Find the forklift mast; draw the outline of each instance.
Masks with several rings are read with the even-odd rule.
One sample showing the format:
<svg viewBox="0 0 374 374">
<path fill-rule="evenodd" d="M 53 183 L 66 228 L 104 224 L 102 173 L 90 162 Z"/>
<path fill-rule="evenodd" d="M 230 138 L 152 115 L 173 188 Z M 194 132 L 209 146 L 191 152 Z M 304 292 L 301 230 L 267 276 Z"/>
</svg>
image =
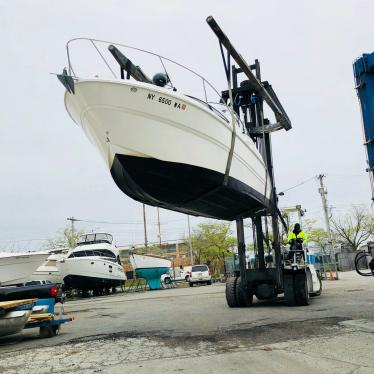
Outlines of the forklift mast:
<svg viewBox="0 0 374 374">
<path fill-rule="evenodd" d="M 207 22 L 218 38 L 228 83 L 228 90 L 222 91 L 222 98 L 227 104 L 231 98 L 230 104 L 235 112 L 243 119 L 246 130 L 261 154 L 265 163 L 269 177 L 268 183 L 271 187 L 271 205 L 270 210 L 257 212 L 252 218 L 252 223 L 255 228 L 256 237 L 254 239 L 257 248 L 258 270 L 266 270 L 264 244 L 269 238 L 264 237 L 263 228 L 264 220 L 267 235 L 267 217 L 271 216 L 272 228 L 272 247 L 275 257 L 275 276 L 278 289 L 282 289 L 280 240 L 278 218 L 286 228 L 287 227 L 277 205 L 278 200 L 275 186 L 271 142 L 271 132 L 283 129 L 287 131 L 292 128 L 291 123 L 277 96 L 269 83 L 261 81 L 260 63 L 256 59 L 254 64 L 249 65 L 237 51 L 216 22 L 213 17 L 208 17 Z M 236 222 L 237 227 L 238 249 L 240 276 L 243 283 L 248 283 L 245 259 L 245 249 L 243 219 L 239 218 Z M 276 122 L 272 124 L 264 116 L 263 106 L 265 102 L 274 114 Z M 238 67 L 234 65 L 230 66 L 231 57 L 237 63 Z M 239 78 L 240 74 L 245 76 L 239 85 Z M 224 47 L 226 51 L 225 57 Z"/>
</svg>

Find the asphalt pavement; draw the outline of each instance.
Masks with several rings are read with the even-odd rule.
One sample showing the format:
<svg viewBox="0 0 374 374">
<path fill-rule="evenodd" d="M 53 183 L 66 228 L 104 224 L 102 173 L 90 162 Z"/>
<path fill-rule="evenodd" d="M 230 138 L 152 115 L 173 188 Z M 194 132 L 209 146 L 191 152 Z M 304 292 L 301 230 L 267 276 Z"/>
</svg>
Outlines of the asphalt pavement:
<svg viewBox="0 0 374 374">
<path fill-rule="evenodd" d="M 259 369 L 267 373 L 310 373 L 316 370 L 322 373 L 374 373 L 372 349 L 374 345 L 374 277 L 359 277 L 355 272 L 341 273 L 339 281 L 323 281 L 323 295 L 312 299 L 308 307 L 287 307 L 281 298 L 275 303 L 255 301 L 253 307 L 232 309 L 226 306 L 224 284 L 111 295 L 102 297 L 68 301 L 65 305 L 65 312 L 75 317 L 75 321 L 64 325 L 59 336 L 47 339 L 39 338 L 36 330 L 26 330 L 20 334 L 0 339 L 0 373 L 134 373 L 173 373 L 177 372 L 212 373 L 258 373 Z"/>
</svg>

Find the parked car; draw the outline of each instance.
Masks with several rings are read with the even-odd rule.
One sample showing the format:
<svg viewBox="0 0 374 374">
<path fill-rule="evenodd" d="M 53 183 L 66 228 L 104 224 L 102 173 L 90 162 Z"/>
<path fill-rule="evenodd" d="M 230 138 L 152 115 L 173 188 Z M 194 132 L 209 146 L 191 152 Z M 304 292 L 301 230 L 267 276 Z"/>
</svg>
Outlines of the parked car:
<svg viewBox="0 0 374 374">
<path fill-rule="evenodd" d="M 64 298 L 60 285 L 48 282 L 45 284 L 38 284 L 23 286 L 16 287 L 12 286 L 6 287 L 0 287 L 0 301 L 8 301 L 24 299 L 29 299 L 36 298 L 41 299 L 50 298 L 54 298 L 56 302 L 62 302 Z"/>
<path fill-rule="evenodd" d="M 199 265 L 196 265 L 192 266 L 189 276 L 189 284 L 192 288 L 194 284 L 199 283 L 204 283 L 208 285 L 212 285 L 212 279 L 210 271 L 207 265 L 203 264 Z"/>
<path fill-rule="evenodd" d="M 177 267 L 179 268 L 170 268 L 168 273 L 162 275 L 161 277 L 161 281 L 166 284 L 170 284 L 173 281 L 179 282 L 180 281 L 184 281 L 188 282 L 189 280 L 189 272 L 185 271 L 182 267 Z"/>
</svg>

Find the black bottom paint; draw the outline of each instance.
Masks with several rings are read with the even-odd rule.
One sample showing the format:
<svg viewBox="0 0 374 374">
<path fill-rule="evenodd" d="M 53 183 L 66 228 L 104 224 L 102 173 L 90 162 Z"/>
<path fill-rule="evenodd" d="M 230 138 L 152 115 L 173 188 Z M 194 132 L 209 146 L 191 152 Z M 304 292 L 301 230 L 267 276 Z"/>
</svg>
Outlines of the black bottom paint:
<svg viewBox="0 0 374 374">
<path fill-rule="evenodd" d="M 156 159 L 121 155 L 117 154 L 114 159 L 111 171 L 112 176 L 118 187 L 126 194 L 136 200 L 146 204 L 198 216 L 203 216 L 217 219 L 230 220 L 248 217 L 269 208 L 270 202 L 260 193 L 237 179 L 230 177 L 227 186 L 223 186 L 223 174 L 208 169 L 186 164 L 162 161 Z"/>
<path fill-rule="evenodd" d="M 83 290 L 92 290 L 108 288 L 120 286 L 121 282 L 120 280 L 107 279 L 95 277 L 82 276 L 76 275 L 67 275 L 64 279 L 65 288 L 70 289 L 70 288 L 74 289 Z"/>
</svg>

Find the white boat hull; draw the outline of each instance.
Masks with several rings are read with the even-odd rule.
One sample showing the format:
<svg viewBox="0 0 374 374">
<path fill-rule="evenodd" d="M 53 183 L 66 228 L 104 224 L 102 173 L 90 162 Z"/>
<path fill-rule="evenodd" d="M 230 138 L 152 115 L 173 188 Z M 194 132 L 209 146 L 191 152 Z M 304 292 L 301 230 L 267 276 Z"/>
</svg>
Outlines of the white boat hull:
<svg viewBox="0 0 374 374">
<path fill-rule="evenodd" d="M 93 290 L 97 288 L 106 288 L 119 286 L 124 281 L 127 279 L 123 268 L 120 264 L 107 260 L 96 257 L 76 257 L 74 258 L 66 259 L 62 262 L 58 263 L 58 267 L 62 274 L 65 286 L 68 288 L 73 288 L 85 290 Z"/>
<path fill-rule="evenodd" d="M 57 261 L 61 260 L 66 257 L 66 254 L 51 254 L 48 258 L 42 265 L 38 267 L 34 273 L 32 274 L 28 280 L 32 281 L 35 280 L 47 280 L 53 283 L 63 283 L 63 276 L 60 270 L 57 266 Z"/>
<path fill-rule="evenodd" d="M 249 137 L 241 133 L 241 129 L 237 127 L 233 158 L 227 183 L 222 185 L 230 149 L 232 133 L 232 124 L 225 121 L 212 111 L 195 100 L 167 89 L 148 84 L 131 81 L 105 81 L 96 79 L 75 81 L 75 94 L 65 93 L 65 105 L 68 112 L 89 138 L 99 149 L 118 187 L 129 196 L 144 203 L 191 214 L 223 219 L 233 219 L 239 216 L 245 217 L 269 205 L 271 187 L 269 178 L 262 158 Z"/>
<path fill-rule="evenodd" d="M 21 284 L 28 280 L 33 273 L 45 260 L 49 254 L 47 253 L 27 253 L 25 254 L 18 254 L 0 255 L 0 286 L 5 286 Z"/>
<path fill-rule="evenodd" d="M 21 331 L 24 327 L 26 323 L 32 312 L 31 308 L 30 310 L 11 311 L 7 312 L 4 316 L 0 318 L 0 337 L 15 334 Z"/>
<path fill-rule="evenodd" d="M 47 280 L 51 282 L 52 283 L 62 283 L 63 281 L 63 277 L 57 266 L 40 266 L 31 276 L 28 280 L 30 281 L 39 280 Z"/>
<path fill-rule="evenodd" d="M 161 268 L 165 268 L 169 269 L 171 266 L 171 261 L 167 259 L 146 255 L 131 254 L 130 257 L 130 262 L 134 270 L 139 269 L 148 269 Z"/>
</svg>

